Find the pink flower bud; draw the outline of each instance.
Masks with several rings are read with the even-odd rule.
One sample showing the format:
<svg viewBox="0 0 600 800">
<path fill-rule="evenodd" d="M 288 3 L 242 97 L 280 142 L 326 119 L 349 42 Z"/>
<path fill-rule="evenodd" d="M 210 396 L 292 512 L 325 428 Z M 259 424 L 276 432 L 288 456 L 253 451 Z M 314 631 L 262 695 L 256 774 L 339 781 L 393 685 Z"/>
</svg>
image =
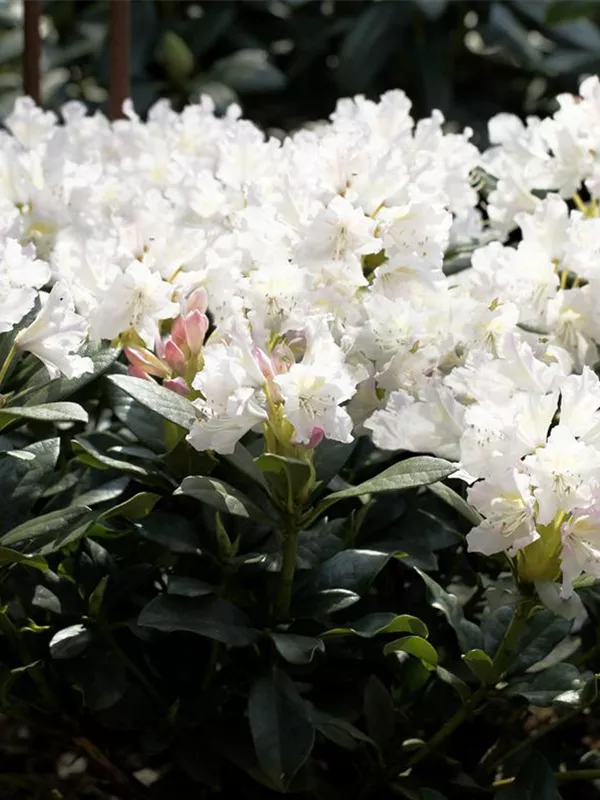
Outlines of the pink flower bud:
<svg viewBox="0 0 600 800">
<path fill-rule="evenodd" d="M 209 325 L 209 321 L 206 315 L 202 312 L 198 310 L 193 310 L 186 315 L 184 319 L 184 325 L 187 344 L 192 355 L 197 355 L 201 351 Z"/>
<path fill-rule="evenodd" d="M 184 371 L 187 364 L 187 360 L 185 355 L 177 344 L 171 339 L 171 338 L 167 338 L 164 343 L 164 359 L 174 372 L 179 372 Z"/>
<path fill-rule="evenodd" d="M 168 379 L 163 381 L 163 386 L 168 389 L 184 396 L 188 394 L 190 390 L 189 386 L 183 378 L 177 377 L 178 378 Z"/>
<path fill-rule="evenodd" d="M 253 346 L 252 350 L 252 354 L 266 380 L 270 381 L 274 378 L 275 372 L 270 358 L 262 349 L 257 346 Z"/>
<path fill-rule="evenodd" d="M 169 368 L 164 364 L 150 351 L 146 349 L 125 347 L 124 350 L 125 355 L 131 366 L 142 372 L 148 376 L 153 375 L 157 377 L 167 377 L 169 374 Z"/>
<path fill-rule="evenodd" d="M 320 427 L 315 427 L 312 431 L 307 447 L 311 449 L 314 449 L 320 444 L 324 437 L 324 430 Z"/>
<path fill-rule="evenodd" d="M 137 366 L 130 365 L 127 371 L 129 376 L 143 379 L 152 381 L 152 379 L 148 373 L 147 373 L 141 368 Z"/>
<path fill-rule="evenodd" d="M 178 316 L 174 321 L 170 333 L 170 338 L 182 351 L 186 346 L 186 331 L 184 319 L 182 316 Z"/>
<path fill-rule="evenodd" d="M 184 308 L 186 314 L 196 310 L 205 313 L 208 306 L 208 296 L 206 291 L 202 286 L 192 292 L 185 301 Z"/>
</svg>

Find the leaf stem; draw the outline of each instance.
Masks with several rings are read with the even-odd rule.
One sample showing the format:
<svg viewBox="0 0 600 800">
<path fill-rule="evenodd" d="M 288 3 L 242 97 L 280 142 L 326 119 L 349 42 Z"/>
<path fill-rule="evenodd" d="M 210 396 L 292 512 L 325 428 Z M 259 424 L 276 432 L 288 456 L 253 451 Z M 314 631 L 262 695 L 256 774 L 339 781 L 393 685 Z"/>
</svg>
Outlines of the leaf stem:
<svg viewBox="0 0 600 800">
<path fill-rule="evenodd" d="M 416 752 L 408 762 L 407 768 L 412 768 L 426 758 L 477 710 L 486 697 L 488 688 L 482 685 L 471 697 L 437 732 L 421 749 Z M 531 606 L 532 601 L 528 598 L 524 598 L 518 603 L 515 611 L 493 660 L 493 665 L 495 673 L 498 678 L 506 671 L 519 640 Z"/>
<path fill-rule="evenodd" d="M 484 775 L 492 773 L 498 766 L 507 762 L 522 750 L 533 745 L 537 741 L 553 732 L 577 716 L 582 712 L 582 708 L 578 707 L 568 711 L 556 721 L 538 731 L 533 732 L 530 736 L 518 742 L 509 749 L 488 763 L 485 757 L 480 763 L 479 768 Z"/>
<path fill-rule="evenodd" d="M 294 576 L 296 567 L 298 530 L 292 520 L 289 518 L 283 533 L 282 552 L 282 564 L 280 573 L 278 590 L 275 605 L 275 613 L 277 618 L 281 620 L 287 620 L 290 608 Z"/>
<path fill-rule="evenodd" d="M 600 769 L 582 769 L 580 770 L 574 770 L 555 773 L 555 779 L 560 782 L 563 781 L 583 781 L 600 780 Z"/>
</svg>

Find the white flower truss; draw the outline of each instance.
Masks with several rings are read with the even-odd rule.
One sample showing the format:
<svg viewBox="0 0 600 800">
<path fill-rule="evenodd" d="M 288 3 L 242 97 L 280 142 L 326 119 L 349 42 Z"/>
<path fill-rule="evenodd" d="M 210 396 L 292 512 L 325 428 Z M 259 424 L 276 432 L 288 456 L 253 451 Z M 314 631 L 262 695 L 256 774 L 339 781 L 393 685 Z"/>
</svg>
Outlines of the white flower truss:
<svg viewBox="0 0 600 800">
<path fill-rule="evenodd" d="M 566 596 L 582 571 L 600 577 L 600 385 L 594 369 L 600 359 L 600 80 L 591 76 L 582 83 L 579 97 L 560 95 L 556 114 L 545 120 L 501 114 L 489 121 L 490 148 L 482 154 L 469 140 L 472 132 L 446 133 L 441 113 L 415 123 L 405 94 L 393 90 L 376 102 L 360 97 L 340 100 L 329 121 L 278 140 L 268 138 L 233 106 L 219 118 L 207 97 L 178 113 L 161 100 L 143 122 L 127 103 L 126 118 L 113 123 L 75 103 L 66 104 L 59 118 L 19 99 L 0 138 L 0 334 L 14 336 L 14 349 L 33 353 L 52 376 L 77 376 L 92 366 L 80 351 L 86 341 L 107 340 L 123 344 L 132 375 L 156 381 L 191 398 L 198 416 L 188 438 L 195 448 L 229 454 L 250 430 L 309 449 L 325 438 L 343 442 L 368 434 L 379 448 L 433 454 L 457 462 L 456 475 L 469 483 L 468 498 L 483 518 L 468 536 L 471 551 L 523 553 L 550 530 L 557 536 Z M 478 169 L 495 179 L 491 193 L 481 197 L 475 187 Z M 468 269 L 454 270 L 457 255 Z"/>
</svg>

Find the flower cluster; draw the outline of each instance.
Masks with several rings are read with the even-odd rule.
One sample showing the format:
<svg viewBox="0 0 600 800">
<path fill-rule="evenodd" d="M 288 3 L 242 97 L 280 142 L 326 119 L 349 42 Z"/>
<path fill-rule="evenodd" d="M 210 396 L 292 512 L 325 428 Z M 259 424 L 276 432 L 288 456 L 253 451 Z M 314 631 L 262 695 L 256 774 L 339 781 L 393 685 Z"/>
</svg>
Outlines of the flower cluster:
<svg viewBox="0 0 600 800">
<path fill-rule="evenodd" d="M 560 96 L 558 113 L 546 121 L 499 115 L 490 122 L 491 149 L 481 154 L 469 141 L 471 131 L 447 133 L 440 113 L 414 123 L 406 96 L 390 91 L 377 104 L 362 97 L 340 101 L 329 121 L 279 140 L 267 138 L 234 107 L 220 119 L 207 99 L 178 113 L 160 101 L 143 123 L 128 106 L 126 119 L 110 124 L 101 114 L 89 117 L 78 103 L 64 106 L 62 122 L 23 99 L 18 103 L 0 140 L 0 248 L 0 332 L 16 331 L 13 351 L 28 350 L 43 361 L 51 375 L 76 376 L 91 366 L 80 350 L 85 339 L 121 343 L 132 375 L 159 382 L 193 401 L 198 418 L 187 438 L 196 449 L 229 453 L 249 430 L 263 431 L 269 452 L 308 454 L 324 437 L 341 442 L 366 434 L 382 449 L 431 453 L 453 460 L 483 521 L 469 535 L 469 548 L 488 554 L 505 551 L 516 557 L 523 580 L 556 580 L 561 571 L 566 595 L 581 571 L 600 576 L 600 383 L 594 372 L 600 339 L 600 81 L 591 77 L 582 84 L 580 97 Z M 469 268 L 454 274 L 444 267 L 451 255 L 470 253 Z M 484 200 L 474 186 L 478 170 L 494 180 L 494 188 Z"/>
</svg>

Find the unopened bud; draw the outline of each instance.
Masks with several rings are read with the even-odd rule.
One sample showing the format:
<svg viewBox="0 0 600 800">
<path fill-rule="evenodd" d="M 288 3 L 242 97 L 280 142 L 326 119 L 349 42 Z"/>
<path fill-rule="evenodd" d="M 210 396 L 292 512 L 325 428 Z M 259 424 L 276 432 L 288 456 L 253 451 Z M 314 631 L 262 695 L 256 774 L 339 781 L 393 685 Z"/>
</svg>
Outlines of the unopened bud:
<svg viewBox="0 0 600 800">
<path fill-rule="evenodd" d="M 171 340 L 182 350 L 186 347 L 186 329 L 184 319 L 182 316 L 178 316 L 174 321 L 171 328 L 170 335 Z"/>
<path fill-rule="evenodd" d="M 202 313 L 206 313 L 208 306 L 208 296 L 206 291 L 202 286 L 192 292 L 185 301 L 184 308 L 186 314 L 196 310 Z"/>
<path fill-rule="evenodd" d="M 167 377 L 169 374 L 169 369 L 159 358 L 150 351 L 146 349 L 129 347 L 125 347 L 124 350 L 125 355 L 131 366 L 135 368 L 138 372 L 142 372 L 147 376 L 152 375 L 158 377 Z"/>
<path fill-rule="evenodd" d="M 312 431 L 307 447 L 310 449 L 314 449 L 320 444 L 324 437 L 324 430 L 320 427 L 315 427 Z"/>
<path fill-rule="evenodd" d="M 166 361 L 173 371 L 178 372 L 184 371 L 187 364 L 187 360 L 185 355 L 177 344 L 169 337 L 164 343 L 164 360 Z"/>
<path fill-rule="evenodd" d="M 127 372 L 129 376 L 143 379 L 152 381 L 150 375 L 141 368 L 137 366 L 129 365 Z"/>
<path fill-rule="evenodd" d="M 176 377 L 178 378 L 168 379 L 163 381 L 163 386 L 168 389 L 177 393 L 185 396 L 190 392 L 190 388 L 184 379 L 180 377 Z"/>
<path fill-rule="evenodd" d="M 274 377 L 275 373 L 272 362 L 268 355 L 260 348 L 257 346 L 252 347 L 252 354 L 256 361 L 262 373 L 266 380 L 271 381 Z"/>
<path fill-rule="evenodd" d="M 209 326 L 209 321 L 206 314 L 198 310 L 193 310 L 186 315 L 184 319 L 184 325 L 187 344 L 192 355 L 197 355 L 201 350 L 203 346 L 205 337 Z"/>
</svg>

